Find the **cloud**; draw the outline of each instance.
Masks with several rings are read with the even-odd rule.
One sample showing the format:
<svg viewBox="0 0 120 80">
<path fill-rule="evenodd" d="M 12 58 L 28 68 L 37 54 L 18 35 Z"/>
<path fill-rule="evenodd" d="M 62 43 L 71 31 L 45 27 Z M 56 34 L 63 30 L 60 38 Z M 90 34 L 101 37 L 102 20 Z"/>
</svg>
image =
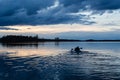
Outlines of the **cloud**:
<svg viewBox="0 0 120 80">
<path fill-rule="evenodd" d="M 94 0 L 88 0 L 88 2 L 91 8 L 95 10 L 111 10 L 120 9 L 120 0 L 98 0 L 92 1 Z"/>
<path fill-rule="evenodd" d="M 76 23 L 88 25 L 93 24 L 96 22 L 91 20 L 90 21 L 90 17 L 84 14 L 75 15 L 71 15 L 71 13 L 76 13 L 89 10 L 92 11 L 93 11 L 94 14 L 99 14 L 103 13 L 108 10 L 115 10 L 120 8 L 120 0 L 93 0 L 95 1 L 91 0 L 0 0 L 0 26 L 17 25 L 38 25 L 55 24 L 71 24 Z"/>
<path fill-rule="evenodd" d="M 40 9 L 47 8 L 49 6 L 53 5 L 54 1 L 55 0 L 43 0 L 45 1 L 39 0 L 40 1 L 36 0 L 1 0 L 0 3 L 1 4 L 0 11 L 0 15 L 3 16 L 9 16 L 14 14 L 17 13 L 17 10 L 24 9 L 26 10 L 28 15 L 36 14 L 36 11 Z"/>
<path fill-rule="evenodd" d="M 64 6 L 68 7 L 73 6 L 74 11 L 78 11 L 80 9 L 88 9 L 101 10 L 110 10 L 119 9 L 120 7 L 120 0 L 60 0 L 61 3 L 65 5 Z"/>
<path fill-rule="evenodd" d="M 2 26 L 1 25 L 0 30 L 15 30 L 16 31 L 20 29 L 11 28 Z"/>
</svg>

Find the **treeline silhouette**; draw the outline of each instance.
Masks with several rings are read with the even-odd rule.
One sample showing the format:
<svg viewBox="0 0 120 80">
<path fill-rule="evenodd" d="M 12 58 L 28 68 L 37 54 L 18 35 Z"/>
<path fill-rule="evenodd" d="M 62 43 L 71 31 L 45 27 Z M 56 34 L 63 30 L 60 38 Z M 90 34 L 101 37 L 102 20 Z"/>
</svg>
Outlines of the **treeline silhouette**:
<svg viewBox="0 0 120 80">
<path fill-rule="evenodd" d="M 59 37 L 57 37 L 54 39 L 48 39 L 40 38 L 39 40 L 38 35 L 34 36 L 29 36 L 15 35 L 6 35 L 8 36 L 4 36 L 0 38 L 0 42 L 5 43 L 10 43 L 23 42 L 52 42 L 65 41 L 78 41 L 80 40 L 76 40 L 64 39 L 59 39 Z"/>
<path fill-rule="evenodd" d="M 0 42 L 9 42 L 7 43 L 12 42 L 34 42 L 38 41 L 38 36 L 33 36 L 35 37 L 29 36 L 23 36 L 19 35 L 21 36 L 13 35 L 9 35 L 5 36 L 4 35 L 1 39 L 0 37 Z"/>
<path fill-rule="evenodd" d="M 75 41 L 80 42 L 120 42 L 120 40 L 96 40 L 92 39 L 84 40 L 80 40 L 66 39 L 60 39 L 59 37 L 55 37 L 55 39 L 50 39 L 38 38 L 38 35 L 34 36 L 29 36 L 15 35 L 6 35 L 8 36 L 4 36 L 0 38 L 0 42 L 3 43 L 17 43 L 30 42 L 77 42 Z"/>
</svg>

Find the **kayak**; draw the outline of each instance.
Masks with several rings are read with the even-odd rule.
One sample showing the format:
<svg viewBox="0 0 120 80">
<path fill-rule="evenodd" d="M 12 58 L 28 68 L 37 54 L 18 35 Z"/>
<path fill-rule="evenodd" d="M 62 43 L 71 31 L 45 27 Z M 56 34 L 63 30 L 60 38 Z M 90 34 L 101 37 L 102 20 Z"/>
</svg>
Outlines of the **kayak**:
<svg viewBox="0 0 120 80">
<path fill-rule="evenodd" d="M 70 51 L 73 55 L 74 53 L 76 54 L 80 54 L 83 53 L 81 54 L 86 53 L 90 53 L 87 51 L 80 51 L 78 52 L 74 51 Z"/>
</svg>

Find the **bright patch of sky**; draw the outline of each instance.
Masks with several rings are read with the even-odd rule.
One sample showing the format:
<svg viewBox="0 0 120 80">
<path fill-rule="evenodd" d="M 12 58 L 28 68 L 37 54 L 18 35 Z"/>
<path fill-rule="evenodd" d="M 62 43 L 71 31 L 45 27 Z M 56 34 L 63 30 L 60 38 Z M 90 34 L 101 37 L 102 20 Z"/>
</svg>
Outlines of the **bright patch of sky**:
<svg viewBox="0 0 120 80">
<path fill-rule="evenodd" d="M 120 26 L 120 17 L 119 19 L 120 14 L 120 10 L 113 10 L 115 11 L 107 12 L 106 12 L 102 15 L 96 15 L 98 14 L 90 16 L 94 18 L 91 19 L 97 23 L 97 25 L 106 26 L 115 26 L 113 27 L 118 26 Z"/>
<path fill-rule="evenodd" d="M 57 25 L 50 25 L 36 26 L 6 26 L 9 28 L 13 28 L 18 30 L 9 30 L 6 32 L 15 32 L 20 33 L 25 32 L 40 33 L 44 34 L 53 33 L 68 32 L 74 31 L 78 31 L 93 32 L 104 32 L 113 31 L 117 29 L 119 29 L 119 27 L 115 27 L 117 28 L 110 26 L 112 27 L 105 28 L 107 27 L 97 26 L 98 27 L 94 26 L 85 25 L 75 24 L 71 24 L 73 25 L 68 24 L 64 25 L 66 24 L 61 24 Z M 3 30 L 0 32 L 5 32 L 6 30 L 5 31 Z"/>
<path fill-rule="evenodd" d="M 90 18 L 90 20 L 95 22 L 95 24 L 92 24 L 97 26 L 95 27 L 100 26 L 105 26 L 103 27 L 107 26 L 105 27 L 109 26 L 113 26 L 117 28 L 116 26 L 120 26 L 120 17 L 119 19 L 120 13 L 120 9 L 116 10 L 108 11 L 102 12 L 102 10 L 100 15 L 100 11 L 99 14 L 95 14 L 97 13 L 99 12 L 88 11 L 80 11 L 77 13 L 69 13 L 69 15 L 79 16 L 80 15 L 85 15 L 86 16 L 85 19 L 88 18 Z"/>
</svg>

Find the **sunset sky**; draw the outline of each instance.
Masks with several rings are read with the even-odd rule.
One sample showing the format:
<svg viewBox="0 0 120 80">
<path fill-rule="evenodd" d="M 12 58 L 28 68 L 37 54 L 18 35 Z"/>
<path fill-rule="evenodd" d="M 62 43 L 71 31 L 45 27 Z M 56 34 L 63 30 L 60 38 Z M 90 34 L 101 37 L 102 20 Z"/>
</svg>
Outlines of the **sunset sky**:
<svg viewBox="0 0 120 80">
<path fill-rule="evenodd" d="M 120 0 L 0 0 L 0 36 L 12 34 L 16 35 L 17 34 L 30 35 L 34 35 L 38 34 L 40 36 L 38 37 L 51 38 L 58 37 L 62 38 L 77 39 L 120 39 L 120 17 Z"/>
</svg>

